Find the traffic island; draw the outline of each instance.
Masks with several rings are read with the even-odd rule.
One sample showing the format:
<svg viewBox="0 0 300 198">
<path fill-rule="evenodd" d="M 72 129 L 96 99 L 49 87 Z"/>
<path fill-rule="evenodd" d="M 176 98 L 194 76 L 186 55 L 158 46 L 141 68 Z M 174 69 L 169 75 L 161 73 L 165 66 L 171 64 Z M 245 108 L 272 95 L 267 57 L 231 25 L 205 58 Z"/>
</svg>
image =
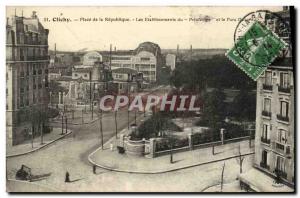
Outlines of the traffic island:
<svg viewBox="0 0 300 198">
<path fill-rule="evenodd" d="M 212 148 L 210 147 L 189 151 L 182 152 L 173 154 L 173 159 L 171 164 L 170 161 L 170 155 L 165 155 L 154 158 L 147 158 L 143 156 L 141 157 L 130 155 L 125 154 L 127 153 L 120 154 L 117 149 L 111 149 L 107 146 L 103 149 L 99 148 L 89 155 L 88 159 L 90 163 L 104 169 L 120 172 L 134 173 L 149 174 L 156 174 L 169 172 L 202 165 L 231 159 L 241 156 L 236 153 L 240 144 L 241 152 L 242 156 L 247 156 L 252 157 L 252 154 L 254 154 L 254 149 L 248 146 L 248 141 L 246 141 L 224 144 L 226 145 L 215 146 L 215 155 L 212 154 Z"/>
</svg>

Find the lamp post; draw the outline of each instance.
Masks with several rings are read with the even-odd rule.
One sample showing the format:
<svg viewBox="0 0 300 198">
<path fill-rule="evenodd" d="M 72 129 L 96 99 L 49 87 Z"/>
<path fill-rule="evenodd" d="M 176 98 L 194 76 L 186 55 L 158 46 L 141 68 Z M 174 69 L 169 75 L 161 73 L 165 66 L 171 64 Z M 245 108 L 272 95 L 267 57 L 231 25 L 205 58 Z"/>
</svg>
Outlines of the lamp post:
<svg viewBox="0 0 300 198">
<path fill-rule="evenodd" d="M 99 121 L 100 127 L 101 141 L 101 147 L 103 151 L 103 134 L 102 119 L 102 111 L 100 108 L 99 112 L 100 110 L 99 115 Z"/>
<path fill-rule="evenodd" d="M 62 115 L 62 121 L 61 119 L 62 123 L 61 122 L 62 126 L 61 128 L 62 130 L 61 135 L 63 135 L 63 131 L 64 123 L 62 122 L 64 122 L 63 118 L 65 117 Z"/>
<path fill-rule="evenodd" d="M 67 119 L 68 121 L 67 116 L 65 116 L 65 126 L 66 124 L 65 132 L 67 135 L 67 127 L 68 129 L 67 121 Z"/>
</svg>

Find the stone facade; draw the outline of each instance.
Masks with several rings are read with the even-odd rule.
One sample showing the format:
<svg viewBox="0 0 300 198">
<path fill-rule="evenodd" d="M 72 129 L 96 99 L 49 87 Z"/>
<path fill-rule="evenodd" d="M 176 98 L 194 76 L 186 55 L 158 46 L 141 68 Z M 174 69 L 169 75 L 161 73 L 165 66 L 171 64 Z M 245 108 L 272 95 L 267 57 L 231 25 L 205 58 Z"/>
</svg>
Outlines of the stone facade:
<svg viewBox="0 0 300 198">
<path fill-rule="evenodd" d="M 41 111 L 44 111 L 48 104 L 48 93 L 47 89 L 48 85 L 48 66 L 49 62 L 48 49 L 48 37 L 49 31 L 42 26 L 35 12 L 33 12 L 30 18 L 14 16 L 7 18 L 6 31 L 6 102 L 6 119 L 7 141 L 7 145 L 14 145 L 23 141 L 32 129 L 29 122 L 31 108 L 35 108 Z"/>
<path fill-rule="evenodd" d="M 294 135 L 295 131 L 294 111 L 295 105 L 294 75 L 293 66 L 291 55 L 291 49 L 287 49 L 290 50 L 285 55 L 285 57 L 280 57 L 272 63 L 261 77 L 257 81 L 257 95 L 256 118 L 255 156 L 255 167 L 273 177 L 279 174 L 283 181 L 288 185 L 292 186 L 294 185 L 295 137 Z M 285 10 L 278 13 L 289 21 L 289 10 Z M 282 34 L 278 35 L 287 42 L 289 42 L 289 32 Z M 271 29 L 276 30 L 276 20 L 274 23 L 270 18 L 268 24 L 272 24 Z"/>
</svg>

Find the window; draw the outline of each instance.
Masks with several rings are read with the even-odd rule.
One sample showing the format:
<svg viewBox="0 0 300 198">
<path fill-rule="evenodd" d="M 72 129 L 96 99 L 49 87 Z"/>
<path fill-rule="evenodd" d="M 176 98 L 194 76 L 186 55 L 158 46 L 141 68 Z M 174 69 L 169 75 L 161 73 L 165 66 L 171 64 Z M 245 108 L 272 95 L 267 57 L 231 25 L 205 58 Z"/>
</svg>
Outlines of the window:
<svg viewBox="0 0 300 198">
<path fill-rule="evenodd" d="M 279 156 L 277 156 L 276 163 L 276 169 L 281 172 L 285 172 L 285 161 L 283 157 Z"/>
<path fill-rule="evenodd" d="M 148 57 L 141 57 L 141 61 L 149 61 L 151 59 Z"/>
<path fill-rule="evenodd" d="M 33 103 L 37 102 L 36 101 L 36 97 L 34 92 L 33 94 Z"/>
<path fill-rule="evenodd" d="M 269 169 L 268 162 L 268 152 L 265 150 L 263 150 L 262 153 L 262 159 L 260 165 L 263 169 L 264 168 Z"/>
<path fill-rule="evenodd" d="M 24 97 L 22 93 L 20 96 L 20 106 L 23 107 L 24 105 Z"/>
<path fill-rule="evenodd" d="M 26 75 L 29 76 L 29 74 L 30 68 L 28 64 L 26 67 L 27 68 L 26 71 Z"/>
<path fill-rule="evenodd" d="M 288 88 L 290 85 L 290 78 L 288 73 L 282 73 L 284 72 L 280 73 L 280 87 L 284 88 Z"/>
<path fill-rule="evenodd" d="M 24 76 L 24 73 L 23 69 L 20 73 L 21 78 L 25 77 Z"/>
<path fill-rule="evenodd" d="M 262 136 L 264 139 L 268 139 L 269 125 L 265 124 L 263 124 L 263 127 Z"/>
<path fill-rule="evenodd" d="M 289 103 L 284 101 L 281 101 L 280 104 L 280 116 L 287 118 L 288 118 L 288 115 Z"/>
<path fill-rule="evenodd" d="M 279 129 L 277 133 L 277 141 L 282 144 L 286 144 L 287 140 L 287 131 L 283 130 L 284 129 Z"/>
<path fill-rule="evenodd" d="M 268 86 L 272 85 L 272 72 L 270 71 L 266 71 L 265 74 L 265 85 L 270 85 Z"/>
<path fill-rule="evenodd" d="M 271 99 L 267 98 L 264 98 L 264 108 L 263 108 L 265 112 L 271 112 Z"/>
</svg>

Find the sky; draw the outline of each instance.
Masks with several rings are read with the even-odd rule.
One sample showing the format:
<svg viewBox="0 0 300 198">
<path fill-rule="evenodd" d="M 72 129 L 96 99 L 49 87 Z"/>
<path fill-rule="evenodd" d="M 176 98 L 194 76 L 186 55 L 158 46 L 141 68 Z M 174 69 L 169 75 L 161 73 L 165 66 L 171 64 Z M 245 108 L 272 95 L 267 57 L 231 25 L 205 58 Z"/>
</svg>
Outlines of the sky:
<svg viewBox="0 0 300 198">
<path fill-rule="evenodd" d="M 86 50 L 109 50 L 110 43 L 117 49 L 135 49 L 139 43 L 147 41 L 157 43 L 163 49 L 176 49 L 177 43 L 181 49 L 189 49 L 191 44 L 195 48 L 229 48 L 233 46 L 234 31 L 238 23 L 238 19 L 253 11 L 264 9 L 272 11 L 277 11 L 282 10 L 282 7 L 178 7 L 174 6 L 164 7 L 98 7 L 94 6 L 86 7 L 8 7 L 6 9 L 6 16 L 9 17 L 17 13 L 17 15 L 27 17 L 31 16 L 32 11 L 36 11 L 39 19 L 43 26 L 49 30 L 49 49 L 53 51 L 55 42 L 58 50 L 65 51 L 78 51 L 86 48 Z M 145 17 L 151 18 L 166 18 L 183 19 L 183 21 L 140 21 L 140 19 L 145 19 Z M 123 18 L 127 18 L 131 21 L 125 22 L 113 22 L 105 21 L 108 17 L 113 18 L 119 17 Z M 202 18 L 208 15 L 212 20 L 208 22 L 190 20 L 190 18 Z M 69 18 L 72 21 L 66 22 L 53 21 L 58 18 Z M 99 20 L 93 21 L 93 17 Z M 79 19 L 84 17 L 85 21 Z M 86 21 L 90 18 L 92 21 Z M 101 19 L 105 20 L 99 21 Z"/>
</svg>

